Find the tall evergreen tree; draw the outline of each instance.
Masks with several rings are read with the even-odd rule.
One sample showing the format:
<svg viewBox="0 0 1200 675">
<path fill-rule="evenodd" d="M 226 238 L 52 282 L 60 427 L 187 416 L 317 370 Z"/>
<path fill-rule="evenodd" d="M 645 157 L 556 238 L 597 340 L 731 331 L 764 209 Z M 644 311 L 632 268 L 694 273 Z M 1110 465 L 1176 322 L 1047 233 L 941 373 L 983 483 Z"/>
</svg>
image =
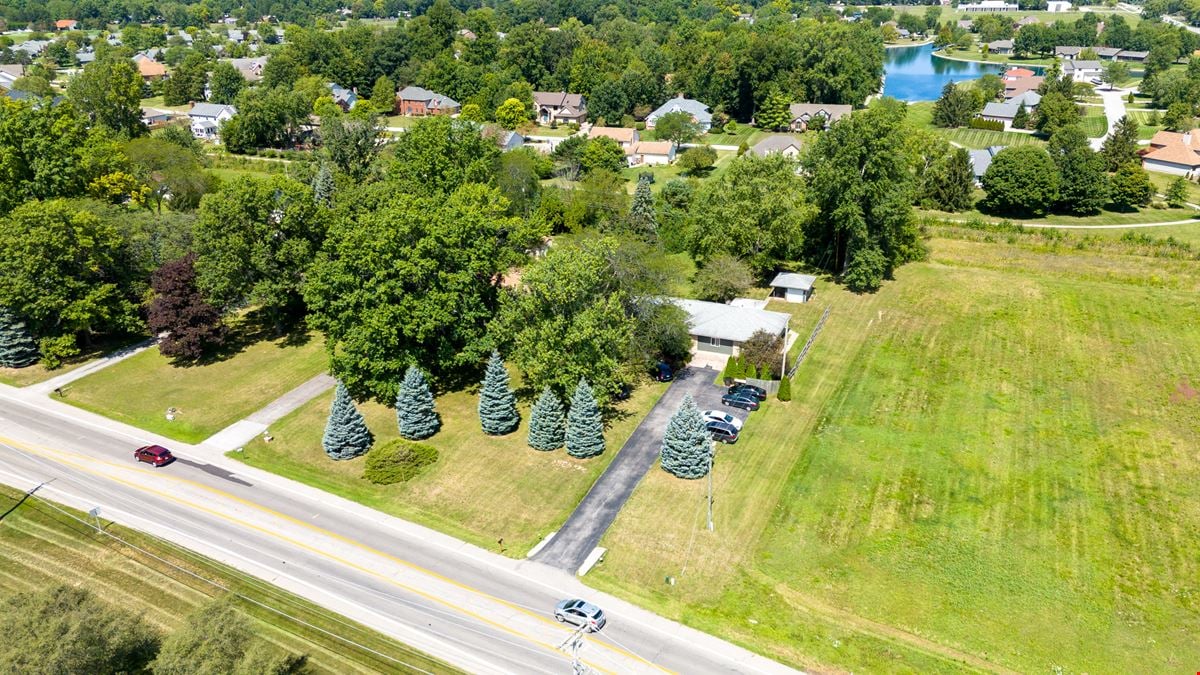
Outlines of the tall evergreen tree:
<svg viewBox="0 0 1200 675">
<path fill-rule="evenodd" d="M 974 98 L 969 91 L 956 85 L 952 82 L 948 82 L 943 88 L 941 96 L 935 103 L 932 110 L 932 122 L 935 126 L 949 128 L 965 126 L 969 121 L 976 111 Z"/>
<path fill-rule="evenodd" d="M 1129 162 L 1137 161 L 1138 139 L 1138 122 L 1128 115 L 1124 115 L 1114 127 L 1113 133 L 1104 140 L 1100 153 L 1103 157 L 1108 171 L 1115 171 Z"/>
<path fill-rule="evenodd" d="M 1052 136 L 1047 148 L 1058 168 L 1060 176 L 1057 210 L 1079 215 L 1088 215 L 1098 212 L 1107 201 L 1108 181 L 1104 169 L 1104 160 L 1093 150 L 1079 125 L 1072 125 L 1061 129 Z"/>
<path fill-rule="evenodd" d="M 1029 122 L 1029 115 L 1025 103 L 1022 101 L 1019 105 L 1017 112 L 1015 114 L 1011 123 L 1012 128 L 1021 129 L 1027 129 Z"/>
<path fill-rule="evenodd" d="M 544 451 L 551 451 L 563 447 L 565 440 L 565 422 L 564 409 L 558 397 L 548 385 L 543 391 L 534 405 L 530 414 L 528 443 L 534 449 Z"/>
<path fill-rule="evenodd" d="M 488 435 L 502 435 L 510 433 L 516 429 L 521 419 L 517 411 L 514 393 L 509 386 L 509 375 L 499 354 L 494 351 L 489 359 L 481 387 L 478 409 L 482 430 Z"/>
<path fill-rule="evenodd" d="M 37 345 L 32 335 L 22 321 L 6 308 L 0 308 L 0 367 L 19 368 L 31 365 L 38 360 L 39 354 Z"/>
<path fill-rule="evenodd" d="M 953 150 L 932 166 L 925 176 L 925 197 L 932 205 L 941 210 L 951 212 L 962 211 L 971 208 L 971 197 L 975 180 L 968 153 L 961 147 Z"/>
<path fill-rule="evenodd" d="M 661 465 L 664 470 L 679 478 L 690 479 L 701 478 L 708 474 L 713 442 L 704 420 L 690 393 L 684 397 L 678 410 L 671 418 L 665 430 L 661 452 Z"/>
<path fill-rule="evenodd" d="M 423 372 L 415 366 L 410 366 L 407 370 L 397 396 L 396 407 L 399 432 L 402 437 L 411 440 L 420 440 L 430 437 L 439 430 L 441 422 L 436 410 L 433 395 Z"/>
<path fill-rule="evenodd" d="M 602 417 L 591 387 L 585 379 L 581 379 L 573 395 L 567 419 L 565 442 L 567 453 L 577 458 L 588 458 L 601 454 L 605 448 Z"/>
<path fill-rule="evenodd" d="M 313 179 L 312 185 L 315 199 L 318 203 L 328 207 L 332 205 L 332 198 L 335 187 L 332 174 L 327 163 L 322 162 L 318 170 Z"/>
<path fill-rule="evenodd" d="M 342 460 L 354 458 L 367 452 L 373 443 L 373 436 L 345 386 L 339 381 L 331 408 L 322 442 L 325 451 L 333 460 Z"/>
<path fill-rule="evenodd" d="M 790 99 L 776 88 L 772 87 L 771 91 L 766 95 L 755 114 L 755 122 L 761 129 L 780 130 L 787 128 L 791 122 L 789 107 Z"/>
<path fill-rule="evenodd" d="M 1171 182 L 1165 195 L 1168 204 L 1173 207 L 1178 208 L 1183 206 L 1187 203 L 1188 197 L 1188 180 L 1183 176 L 1178 176 Z M 1 343 L 3 338 L 0 338 Z"/>
<path fill-rule="evenodd" d="M 648 174 L 641 174 L 631 204 L 628 218 L 631 228 L 635 234 L 653 240 L 658 238 L 658 224 L 655 206 L 654 197 L 650 189 L 650 182 Z"/>
<path fill-rule="evenodd" d="M 1139 162 L 1129 162 L 1119 168 L 1110 180 L 1110 198 L 1111 202 L 1117 210 L 1134 211 L 1150 202 L 1154 191 L 1148 175 Z"/>
</svg>

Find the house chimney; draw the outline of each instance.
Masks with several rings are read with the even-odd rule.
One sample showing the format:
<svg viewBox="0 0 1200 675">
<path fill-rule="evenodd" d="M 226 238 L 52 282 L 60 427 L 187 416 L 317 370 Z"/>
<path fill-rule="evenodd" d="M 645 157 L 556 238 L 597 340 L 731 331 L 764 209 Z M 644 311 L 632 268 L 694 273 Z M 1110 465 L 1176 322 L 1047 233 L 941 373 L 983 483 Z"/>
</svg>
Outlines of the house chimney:
<svg viewBox="0 0 1200 675">
<path fill-rule="evenodd" d="M 1190 146 L 1192 139 L 1192 131 L 1188 131 L 1183 134 L 1183 142 L 1185 146 Z"/>
</svg>

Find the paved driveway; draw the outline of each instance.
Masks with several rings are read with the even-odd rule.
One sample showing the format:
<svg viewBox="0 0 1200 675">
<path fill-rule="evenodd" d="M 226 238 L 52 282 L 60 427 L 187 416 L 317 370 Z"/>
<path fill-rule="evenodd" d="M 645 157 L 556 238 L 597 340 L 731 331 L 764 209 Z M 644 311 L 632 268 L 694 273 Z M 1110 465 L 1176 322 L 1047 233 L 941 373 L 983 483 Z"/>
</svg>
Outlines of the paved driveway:
<svg viewBox="0 0 1200 675">
<path fill-rule="evenodd" d="M 675 380 L 620 450 L 617 456 L 550 542 L 534 556 L 534 560 L 575 574 L 588 555 L 595 547 L 637 485 L 658 459 L 664 431 L 670 418 L 677 410 L 685 394 L 691 394 L 701 410 L 719 408 L 722 389 L 713 384 L 718 372 L 711 368 L 689 368 L 677 373 Z"/>
</svg>

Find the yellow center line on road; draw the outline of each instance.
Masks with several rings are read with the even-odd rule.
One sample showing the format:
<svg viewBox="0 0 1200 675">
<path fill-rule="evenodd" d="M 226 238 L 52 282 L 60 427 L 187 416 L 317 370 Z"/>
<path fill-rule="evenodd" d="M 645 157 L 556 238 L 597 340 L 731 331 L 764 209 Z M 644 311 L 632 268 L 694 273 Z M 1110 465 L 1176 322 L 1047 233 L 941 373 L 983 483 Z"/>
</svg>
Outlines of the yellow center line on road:
<svg viewBox="0 0 1200 675">
<path fill-rule="evenodd" d="M 434 578 L 538 620 L 567 635 L 573 632 L 544 616 L 415 564 L 365 545 L 339 534 L 324 529 L 216 488 L 192 480 L 73 452 L 34 445 L 0 435 L 0 441 L 84 472 L 153 494 L 289 543 L 315 554 L 328 558 L 416 594 L 427 599 L 473 617 L 480 621 L 545 648 L 557 654 L 563 654 L 556 646 L 527 636 L 463 607 L 411 587 L 337 556 L 240 519 L 182 499 L 170 494 L 95 471 L 86 466 L 61 459 L 64 454 L 88 461 L 186 484 L 304 528 Z M 605 642 L 593 641 L 592 644 L 640 662 L 666 673 L 672 672 L 637 655 Z M 607 672 L 612 672 L 589 663 L 591 667 Z"/>
</svg>

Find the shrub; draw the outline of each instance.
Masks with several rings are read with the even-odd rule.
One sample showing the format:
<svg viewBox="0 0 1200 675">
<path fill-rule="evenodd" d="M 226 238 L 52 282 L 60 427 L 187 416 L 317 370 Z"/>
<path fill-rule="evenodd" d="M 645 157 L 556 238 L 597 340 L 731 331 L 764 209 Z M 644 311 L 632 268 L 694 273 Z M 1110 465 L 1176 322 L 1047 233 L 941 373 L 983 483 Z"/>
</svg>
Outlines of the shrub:
<svg viewBox="0 0 1200 675">
<path fill-rule="evenodd" d="M 643 131 L 646 129 L 646 125 L 644 121 L 639 121 L 634 124 L 634 128 L 639 131 Z"/>
<path fill-rule="evenodd" d="M 1004 131 L 1004 122 L 993 120 L 987 120 L 979 118 L 972 118 L 968 124 L 969 128 L 999 131 Z"/>
<path fill-rule="evenodd" d="M 366 457 L 363 477 L 373 483 L 383 485 L 409 481 L 420 473 L 423 468 L 438 461 L 438 451 L 430 446 L 401 439 L 395 439 L 371 450 Z"/>
<path fill-rule="evenodd" d="M 792 400 L 792 395 L 791 391 L 790 378 L 785 376 L 781 378 L 779 389 L 777 392 L 777 400 L 785 402 Z"/>
</svg>

